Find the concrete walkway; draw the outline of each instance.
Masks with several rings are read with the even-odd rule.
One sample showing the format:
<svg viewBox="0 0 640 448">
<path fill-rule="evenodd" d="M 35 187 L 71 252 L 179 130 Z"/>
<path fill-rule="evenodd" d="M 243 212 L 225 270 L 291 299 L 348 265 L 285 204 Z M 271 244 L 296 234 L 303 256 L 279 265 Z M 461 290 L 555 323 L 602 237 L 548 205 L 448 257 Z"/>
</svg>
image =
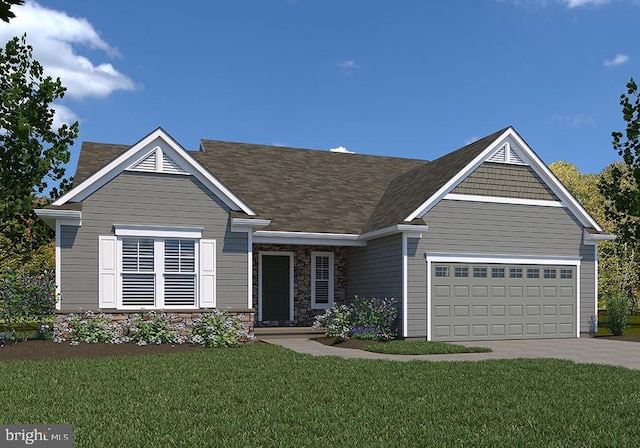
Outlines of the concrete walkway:
<svg viewBox="0 0 640 448">
<path fill-rule="evenodd" d="M 324 345 L 312 339 L 308 335 L 292 336 L 265 335 L 258 338 L 264 342 L 279 345 L 300 353 L 305 353 L 317 356 L 340 356 L 346 358 L 379 359 L 401 361 L 419 360 L 430 361 L 476 361 L 492 359 L 545 358 L 565 359 L 580 363 L 592 363 L 624 366 L 631 369 L 640 370 L 640 343 L 634 342 L 608 340 L 600 338 L 517 340 L 467 342 L 460 345 L 489 347 L 494 351 L 487 353 L 477 353 L 446 355 L 388 355 L 369 352 L 362 350 L 341 348 Z"/>
</svg>

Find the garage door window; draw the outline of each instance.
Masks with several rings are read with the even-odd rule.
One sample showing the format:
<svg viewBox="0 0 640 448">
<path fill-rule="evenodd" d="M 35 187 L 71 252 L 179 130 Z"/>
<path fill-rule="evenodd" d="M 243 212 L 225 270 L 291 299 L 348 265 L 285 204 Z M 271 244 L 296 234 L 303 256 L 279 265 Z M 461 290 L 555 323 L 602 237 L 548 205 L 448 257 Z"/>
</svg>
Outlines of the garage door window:
<svg viewBox="0 0 640 448">
<path fill-rule="evenodd" d="M 492 278 L 505 278 L 505 269 L 501 267 L 493 267 L 492 270 Z"/>
<path fill-rule="evenodd" d="M 514 267 L 510 268 L 510 278 L 521 278 L 523 277 L 523 273 L 522 268 L 512 268 Z"/>
<path fill-rule="evenodd" d="M 447 266 L 436 266 L 435 269 L 435 276 L 438 277 L 449 277 L 449 267 Z"/>
<path fill-rule="evenodd" d="M 561 269 L 560 276 L 561 279 L 572 279 L 573 277 L 573 273 L 572 269 Z"/>
<path fill-rule="evenodd" d="M 455 267 L 455 277 L 460 278 L 469 276 L 469 271 L 468 267 L 464 266 L 465 267 Z"/>
<path fill-rule="evenodd" d="M 540 277 L 539 269 L 537 268 L 528 268 L 527 271 L 527 278 L 532 279 L 536 279 Z"/>
<path fill-rule="evenodd" d="M 555 279 L 556 277 L 556 269 L 546 268 L 544 270 L 544 279 Z"/>
<path fill-rule="evenodd" d="M 474 267 L 474 278 L 486 278 L 487 276 L 487 268 L 485 267 Z"/>
</svg>

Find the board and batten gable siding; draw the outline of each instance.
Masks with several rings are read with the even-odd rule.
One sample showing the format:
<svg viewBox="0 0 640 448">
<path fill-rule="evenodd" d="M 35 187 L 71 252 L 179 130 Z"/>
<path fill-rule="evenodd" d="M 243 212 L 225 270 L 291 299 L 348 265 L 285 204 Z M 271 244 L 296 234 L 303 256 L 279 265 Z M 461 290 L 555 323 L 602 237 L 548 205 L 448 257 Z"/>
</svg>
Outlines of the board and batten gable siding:
<svg viewBox="0 0 640 448">
<path fill-rule="evenodd" d="M 530 166 L 486 162 L 481 165 L 454 189 L 451 193 L 460 194 L 486 196 L 520 198 L 525 199 L 558 201 L 559 199 Z"/>
<path fill-rule="evenodd" d="M 78 228 L 62 226 L 61 243 L 61 304 L 63 310 L 75 311 L 79 308 L 94 310 L 98 308 L 98 236 L 103 235 L 113 235 L 113 224 L 122 224 L 187 227 L 194 226 L 203 228 L 202 238 L 216 240 L 216 288 L 217 308 L 247 309 L 248 286 L 247 233 L 232 233 L 230 229 L 229 208 L 192 176 L 134 172 L 123 172 L 83 201 L 82 226 Z"/>
<path fill-rule="evenodd" d="M 368 245 L 363 247 L 349 247 L 347 253 L 347 298 L 351 299 L 355 296 L 365 297 L 394 298 L 397 302 L 398 317 L 396 323 L 402 323 L 402 235 L 398 234 L 368 241 Z"/>
<path fill-rule="evenodd" d="M 492 256 L 499 255 L 519 257 L 562 257 L 581 258 L 580 289 L 581 293 L 580 312 L 581 332 L 588 332 L 588 320 L 594 313 L 595 306 L 594 247 L 583 244 L 583 227 L 566 208 L 447 200 L 442 200 L 423 217 L 429 229 L 418 242 L 414 254 L 409 250 L 408 263 L 408 273 L 410 280 L 408 284 L 408 336 L 421 337 L 426 336 L 426 310 L 427 284 L 420 279 L 426 278 L 425 253 L 467 254 Z M 413 275 L 419 280 L 412 280 Z"/>
</svg>

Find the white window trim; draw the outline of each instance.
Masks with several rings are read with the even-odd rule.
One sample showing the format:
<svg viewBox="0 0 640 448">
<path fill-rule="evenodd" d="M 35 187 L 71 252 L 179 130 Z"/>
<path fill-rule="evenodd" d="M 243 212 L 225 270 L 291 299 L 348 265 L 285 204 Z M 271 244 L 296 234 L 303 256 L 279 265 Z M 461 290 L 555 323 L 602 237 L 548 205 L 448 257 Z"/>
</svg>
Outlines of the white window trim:
<svg viewBox="0 0 640 448">
<path fill-rule="evenodd" d="M 146 226 L 126 224 L 113 224 L 115 235 L 119 237 L 140 237 L 172 239 L 172 238 L 187 239 L 201 239 L 202 237 L 203 227 L 177 227 L 155 226 Z"/>
<path fill-rule="evenodd" d="M 200 259 L 200 240 L 196 240 L 194 245 L 195 267 L 194 272 L 196 284 L 194 306 L 174 305 L 165 305 L 164 300 L 164 263 L 165 259 L 164 246 L 165 239 L 171 239 L 182 238 L 173 236 L 163 237 L 153 237 L 154 243 L 154 269 L 155 283 L 154 306 L 150 307 L 132 306 L 123 305 L 123 280 L 122 259 L 123 255 L 122 250 L 122 236 L 118 236 L 116 243 L 116 258 L 117 262 L 116 269 L 117 292 L 116 305 L 118 310 L 154 310 L 167 309 L 167 310 L 178 309 L 193 310 L 200 309 L 200 290 L 201 286 Z M 153 238 L 148 235 L 124 235 L 124 237 L 139 238 Z"/>
<path fill-rule="evenodd" d="M 335 261 L 334 252 L 315 252 L 311 252 L 311 309 L 328 309 L 334 307 L 334 291 L 335 285 L 334 281 Z M 329 257 L 329 268 L 328 291 L 328 303 L 324 304 L 320 304 L 316 302 L 316 257 Z"/>
</svg>

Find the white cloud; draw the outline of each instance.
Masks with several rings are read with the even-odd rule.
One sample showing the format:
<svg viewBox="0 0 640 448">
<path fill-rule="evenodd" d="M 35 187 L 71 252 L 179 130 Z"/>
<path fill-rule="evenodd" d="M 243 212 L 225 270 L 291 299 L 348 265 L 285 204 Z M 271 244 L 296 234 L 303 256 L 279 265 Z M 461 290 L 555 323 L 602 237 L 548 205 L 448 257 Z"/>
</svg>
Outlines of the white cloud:
<svg viewBox="0 0 640 448">
<path fill-rule="evenodd" d="M 579 128 L 585 126 L 591 126 L 595 124 L 595 118 L 581 114 L 566 114 L 564 115 L 557 115 L 552 118 L 552 122 L 556 123 L 564 127 L 568 127 Z"/>
<path fill-rule="evenodd" d="M 114 68 L 112 64 L 106 62 L 95 64 L 86 57 L 78 54 L 77 49 L 82 46 L 102 51 L 109 57 L 118 56 L 118 51 L 103 40 L 87 19 L 69 16 L 66 12 L 45 8 L 34 1 L 28 0 L 24 5 L 11 8 L 17 16 L 8 23 L 0 26 L 0 41 L 3 45 L 14 36 L 27 32 L 27 41 L 33 48 L 33 57 L 43 65 L 46 75 L 61 78 L 63 84 L 67 89 L 66 96 L 76 100 L 91 97 L 105 97 L 117 90 L 133 90 L 136 86 L 131 79 Z"/>
<path fill-rule="evenodd" d="M 344 71 L 350 71 L 361 68 L 352 60 L 347 60 L 337 64 L 336 63 L 337 67 Z"/>
<path fill-rule="evenodd" d="M 606 67 L 616 66 L 621 65 L 629 61 L 629 56 L 624 54 L 616 54 L 616 56 L 612 59 L 603 61 L 603 65 Z"/>
<path fill-rule="evenodd" d="M 330 152 L 346 154 L 355 154 L 355 152 L 349 150 L 342 146 L 338 146 L 340 147 L 333 148 L 329 150 Z"/>
<path fill-rule="evenodd" d="M 596 6 L 605 4 L 610 3 L 611 0 L 562 0 L 563 4 L 570 8 L 574 8 L 586 6 Z"/>
<path fill-rule="evenodd" d="M 59 129 L 63 124 L 69 125 L 78 120 L 78 117 L 75 113 L 65 106 L 58 104 L 52 104 L 51 107 L 55 112 L 52 128 L 55 130 Z"/>
<path fill-rule="evenodd" d="M 464 140 L 465 145 L 468 145 L 475 142 L 479 140 L 479 137 L 475 135 L 472 136 Z"/>
</svg>

